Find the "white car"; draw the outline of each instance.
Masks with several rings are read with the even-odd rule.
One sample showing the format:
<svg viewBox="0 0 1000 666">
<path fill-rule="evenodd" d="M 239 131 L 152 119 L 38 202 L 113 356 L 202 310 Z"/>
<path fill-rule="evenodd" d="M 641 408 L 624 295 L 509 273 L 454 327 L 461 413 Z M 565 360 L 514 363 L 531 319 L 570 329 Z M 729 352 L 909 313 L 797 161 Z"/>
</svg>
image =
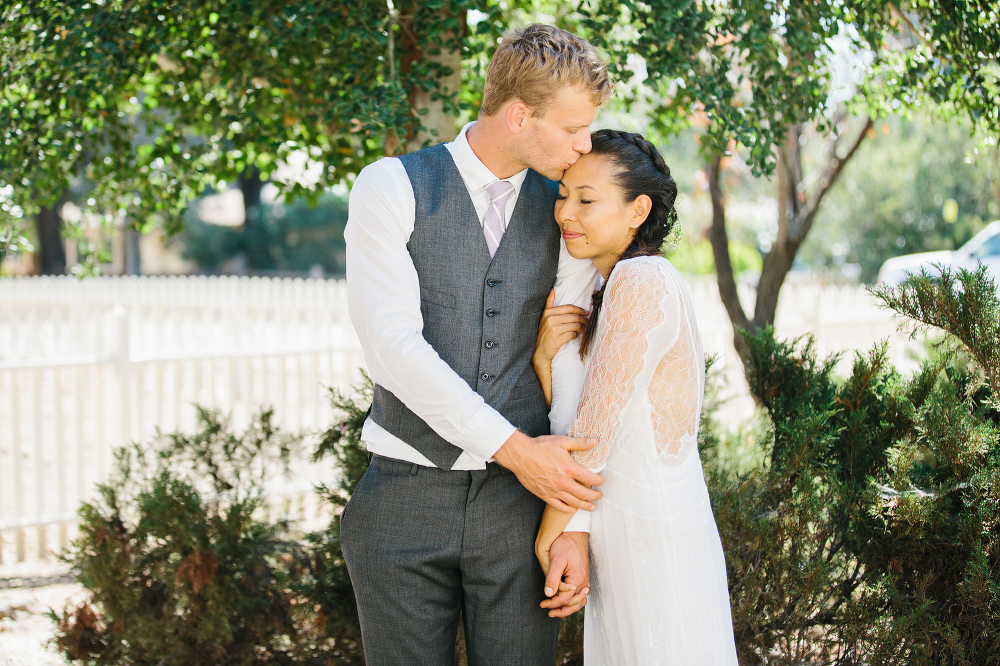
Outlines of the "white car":
<svg viewBox="0 0 1000 666">
<path fill-rule="evenodd" d="M 975 269 L 981 261 L 993 279 L 1000 284 L 1000 219 L 987 226 L 957 250 L 920 253 L 900 256 L 892 258 L 883 263 L 878 274 L 878 283 L 883 284 L 898 285 L 911 273 L 918 273 L 922 267 L 934 272 L 933 264 L 938 264 L 955 270 L 959 268 Z"/>
</svg>

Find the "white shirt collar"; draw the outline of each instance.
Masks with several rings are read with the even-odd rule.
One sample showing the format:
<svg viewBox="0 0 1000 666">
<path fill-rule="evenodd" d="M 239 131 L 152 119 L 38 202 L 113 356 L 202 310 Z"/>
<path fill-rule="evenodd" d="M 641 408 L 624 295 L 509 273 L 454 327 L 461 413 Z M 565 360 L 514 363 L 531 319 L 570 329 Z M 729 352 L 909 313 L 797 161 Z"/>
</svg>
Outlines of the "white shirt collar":
<svg viewBox="0 0 1000 666">
<path fill-rule="evenodd" d="M 467 139 L 467 132 L 476 123 L 474 121 L 465 125 L 455 140 L 446 145 L 471 195 L 476 195 L 498 179 L 473 151 Z M 526 169 L 506 179 L 514 186 L 516 197 L 527 174 Z"/>
</svg>

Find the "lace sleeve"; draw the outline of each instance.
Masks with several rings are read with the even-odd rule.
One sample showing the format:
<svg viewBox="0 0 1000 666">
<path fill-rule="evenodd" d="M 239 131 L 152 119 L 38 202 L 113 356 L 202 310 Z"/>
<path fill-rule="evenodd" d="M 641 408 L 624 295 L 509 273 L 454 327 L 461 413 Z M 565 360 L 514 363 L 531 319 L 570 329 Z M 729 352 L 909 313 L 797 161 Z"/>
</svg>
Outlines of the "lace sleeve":
<svg viewBox="0 0 1000 666">
<path fill-rule="evenodd" d="M 610 276 L 594 342 L 591 361 L 587 370 L 583 393 L 576 417 L 569 431 L 569 435 L 596 437 L 600 441 L 593 449 L 574 453 L 575 460 L 595 472 L 603 469 L 613 442 L 621 428 L 622 412 L 638 390 L 645 391 L 652 375 L 646 359 L 651 331 L 676 323 L 676 317 L 668 317 L 664 310 L 669 294 L 668 287 L 653 262 L 635 259 L 620 262 Z"/>
</svg>

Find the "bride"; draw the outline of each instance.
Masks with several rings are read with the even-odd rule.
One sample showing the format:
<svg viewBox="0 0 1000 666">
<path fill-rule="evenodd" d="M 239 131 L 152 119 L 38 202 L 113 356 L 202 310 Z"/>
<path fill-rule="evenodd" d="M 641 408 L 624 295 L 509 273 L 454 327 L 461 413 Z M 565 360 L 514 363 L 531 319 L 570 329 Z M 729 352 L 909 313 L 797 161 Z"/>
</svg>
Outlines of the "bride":
<svg viewBox="0 0 1000 666">
<path fill-rule="evenodd" d="M 595 448 L 573 454 L 579 463 L 607 477 L 590 528 L 592 590 L 585 614 L 584 656 L 586 665 L 737 664 L 724 556 L 704 480 L 696 441 L 704 387 L 704 360 L 689 293 L 676 269 L 659 252 L 675 221 L 676 186 L 658 151 L 638 134 L 601 129 L 592 136 L 593 149 L 564 173 L 554 211 L 569 253 L 576 258 L 590 259 L 600 274 L 589 320 L 579 294 L 560 293 L 559 283 L 543 315 L 533 362 L 551 408 L 552 433 L 599 438 Z M 536 555 L 547 574 L 550 545 L 573 517 L 547 506 L 536 542 Z"/>
</svg>

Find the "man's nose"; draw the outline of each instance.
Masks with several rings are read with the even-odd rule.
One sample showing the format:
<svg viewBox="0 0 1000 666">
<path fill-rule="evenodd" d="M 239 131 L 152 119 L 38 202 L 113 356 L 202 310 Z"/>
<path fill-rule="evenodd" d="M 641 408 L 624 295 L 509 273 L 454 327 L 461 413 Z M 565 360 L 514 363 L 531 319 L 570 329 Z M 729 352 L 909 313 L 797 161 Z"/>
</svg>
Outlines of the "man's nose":
<svg viewBox="0 0 1000 666">
<path fill-rule="evenodd" d="M 583 133 L 573 145 L 573 149 L 581 154 L 589 153 L 592 147 L 591 139 L 591 135 L 589 131 Z"/>
</svg>

